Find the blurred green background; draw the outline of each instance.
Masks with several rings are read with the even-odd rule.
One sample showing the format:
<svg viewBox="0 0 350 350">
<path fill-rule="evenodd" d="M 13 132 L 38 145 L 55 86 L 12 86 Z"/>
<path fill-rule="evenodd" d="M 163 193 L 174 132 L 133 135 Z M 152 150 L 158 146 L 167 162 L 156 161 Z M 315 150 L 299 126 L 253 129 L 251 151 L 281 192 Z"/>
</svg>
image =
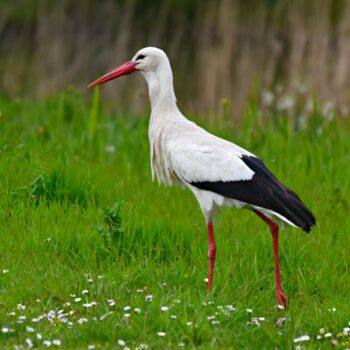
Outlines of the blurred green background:
<svg viewBox="0 0 350 350">
<path fill-rule="evenodd" d="M 12 97 L 20 95 L 44 98 L 72 85 L 80 89 L 86 89 L 87 84 L 101 74 L 131 58 L 138 49 L 147 46 L 156 46 L 162 48 L 168 53 L 174 70 L 176 91 L 181 107 L 199 115 L 204 119 L 219 115 L 231 117 L 238 121 L 252 96 L 257 97 L 263 107 L 269 107 L 274 100 L 277 108 L 287 110 L 290 115 L 296 112 L 306 114 L 310 109 L 310 92 L 315 95 L 323 106 L 327 115 L 329 109 L 336 109 L 339 115 L 348 116 L 350 72 L 350 2 L 343 0 L 310 0 L 306 1 L 268 0 L 252 1 L 229 0 L 217 1 L 182 0 L 150 1 L 142 0 L 126 1 L 114 0 L 98 1 L 86 0 L 80 1 L 68 0 L 56 1 L 36 0 L 30 1 L 22 0 L 2 1 L 0 3 L 0 94 Z M 147 92 L 139 77 L 131 79 L 122 79 L 116 84 L 108 84 L 104 89 L 103 97 L 105 105 L 130 109 L 130 112 L 143 112 L 149 109 Z"/>
</svg>

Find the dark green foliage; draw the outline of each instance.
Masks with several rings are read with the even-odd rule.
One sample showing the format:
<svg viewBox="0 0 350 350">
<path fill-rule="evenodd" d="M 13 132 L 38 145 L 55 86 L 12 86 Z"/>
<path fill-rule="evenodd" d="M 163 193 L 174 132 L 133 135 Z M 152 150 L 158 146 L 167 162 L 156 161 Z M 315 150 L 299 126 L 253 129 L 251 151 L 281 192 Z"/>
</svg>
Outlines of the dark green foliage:
<svg viewBox="0 0 350 350">
<path fill-rule="evenodd" d="M 53 169 L 48 175 L 39 175 L 33 182 L 30 187 L 29 194 L 31 200 L 37 205 L 43 200 L 49 203 L 53 201 L 62 202 L 66 201 L 72 205 L 77 205 L 86 208 L 89 203 L 93 202 L 97 205 L 97 195 L 91 192 L 91 186 L 85 181 L 79 181 L 72 176 L 68 177 L 64 171 Z"/>
<path fill-rule="evenodd" d="M 122 239 L 122 235 L 124 231 L 122 227 L 122 223 L 121 212 L 124 205 L 124 201 L 119 201 L 114 203 L 112 207 L 103 209 L 104 215 L 104 225 L 101 224 L 95 227 L 95 229 L 102 237 L 104 241 L 105 247 L 109 249 L 109 248 L 117 243 Z"/>
</svg>

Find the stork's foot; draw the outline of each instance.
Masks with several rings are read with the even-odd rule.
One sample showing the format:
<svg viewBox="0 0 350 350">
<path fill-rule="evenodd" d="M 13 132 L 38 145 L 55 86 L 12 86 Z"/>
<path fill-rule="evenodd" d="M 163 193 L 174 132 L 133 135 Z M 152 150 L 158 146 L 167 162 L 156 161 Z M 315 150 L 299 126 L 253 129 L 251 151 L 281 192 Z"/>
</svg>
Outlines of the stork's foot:
<svg viewBox="0 0 350 350">
<path fill-rule="evenodd" d="M 276 293 L 276 297 L 278 302 L 278 306 L 283 309 L 286 309 L 287 305 L 287 299 L 285 295 L 282 290 L 278 290 Z"/>
</svg>

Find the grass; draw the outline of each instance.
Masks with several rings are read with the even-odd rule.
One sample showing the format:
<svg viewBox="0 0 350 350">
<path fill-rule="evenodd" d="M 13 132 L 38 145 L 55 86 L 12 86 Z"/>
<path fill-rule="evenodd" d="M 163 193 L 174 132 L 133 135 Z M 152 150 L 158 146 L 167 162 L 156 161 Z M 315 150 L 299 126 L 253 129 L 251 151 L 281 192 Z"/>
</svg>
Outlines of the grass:
<svg viewBox="0 0 350 350">
<path fill-rule="evenodd" d="M 147 134 L 148 117 L 101 111 L 96 95 L 92 107 L 73 90 L 44 102 L 0 99 L 0 331 L 1 348 L 10 349 L 22 347 L 80 349 L 145 348 L 144 343 L 151 349 L 181 348 L 192 349 L 287 349 L 299 346 L 309 349 L 328 348 L 349 348 L 350 337 L 343 330 L 350 323 L 350 260 L 349 209 L 350 187 L 350 125 L 343 121 L 327 121 L 315 111 L 306 128 L 299 129 L 282 115 L 278 115 L 275 122 L 260 123 L 254 108 L 248 109 L 241 129 L 217 128 L 211 125 L 210 130 L 243 146 L 260 156 L 276 175 L 300 195 L 317 217 L 317 225 L 310 235 L 293 228 L 282 232 L 280 242 L 281 270 L 284 290 L 288 297 L 289 307 L 283 311 L 276 308 L 271 238 L 267 226 L 249 211 L 227 209 L 214 221 L 218 250 L 213 292 L 207 296 L 205 282 L 207 266 L 207 240 L 203 217 L 191 193 L 177 188 L 161 188 L 151 180 Z M 309 334 L 310 341 L 294 344 L 293 339 Z M 316 340 L 321 328 L 333 335 Z M 283 316 L 286 324 L 278 328 L 274 323 Z M 253 317 L 265 317 L 257 322 Z"/>
</svg>

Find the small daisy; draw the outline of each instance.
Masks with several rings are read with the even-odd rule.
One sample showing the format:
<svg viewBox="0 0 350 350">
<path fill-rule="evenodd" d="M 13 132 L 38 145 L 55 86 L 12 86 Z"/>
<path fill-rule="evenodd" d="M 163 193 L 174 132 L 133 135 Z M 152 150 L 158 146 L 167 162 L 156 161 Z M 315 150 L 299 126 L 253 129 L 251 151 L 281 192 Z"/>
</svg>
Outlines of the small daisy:
<svg viewBox="0 0 350 350">
<path fill-rule="evenodd" d="M 60 346 L 61 344 L 61 340 L 57 339 L 55 339 L 51 342 L 56 346 Z"/>
<path fill-rule="evenodd" d="M 146 295 L 145 298 L 145 300 L 151 302 L 153 299 L 153 295 Z"/>
<path fill-rule="evenodd" d="M 308 335 L 305 335 L 301 336 L 298 338 L 293 339 L 294 344 L 295 343 L 308 341 L 310 340 L 310 336 Z"/>
</svg>

